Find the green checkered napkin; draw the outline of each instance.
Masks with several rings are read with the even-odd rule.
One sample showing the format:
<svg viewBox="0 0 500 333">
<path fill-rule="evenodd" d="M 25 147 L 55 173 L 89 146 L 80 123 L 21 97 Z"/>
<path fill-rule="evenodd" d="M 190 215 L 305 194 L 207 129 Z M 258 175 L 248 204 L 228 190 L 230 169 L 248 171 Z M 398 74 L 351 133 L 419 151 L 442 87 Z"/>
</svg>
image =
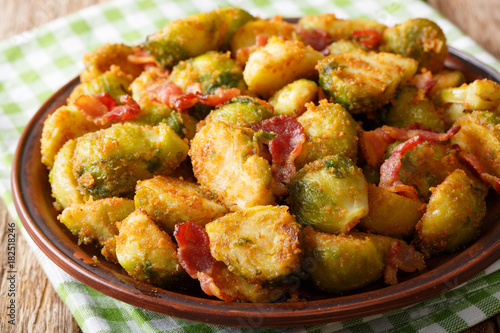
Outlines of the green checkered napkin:
<svg viewBox="0 0 500 333">
<path fill-rule="evenodd" d="M 70 16 L 56 20 L 38 29 L 21 34 L 0 43 L 0 192 L 12 215 L 19 222 L 12 201 L 10 186 L 10 172 L 13 155 L 22 130 L 41 104 L 56 90 L 78 74 L 82 68 L 81 60 L 84 53 L 106 42 L 140 43 L 149 34 L 161 28 L 169 21 L 198 12 L 211 10 L 223 6 L 239 6 L 260 17 L 269 17 L 279 14 L 285 17 L 293 17 L 324 12 L 332 12 L 343 18 L 363 17 L 378 20 L 390 26 L 412 17 L 426 17 L 436 21 L 443 29 L 450 44 L 456 48 L 472 54 L 489 65 L 500 71 L 500 63 L 426 4 L 418 0 L 287 0 L 276 1 L 262 0 L 245 1 L 239 0 L 205 0 L 201 1 L 181 0 L 127 0 L 112 2 L 88 8 Z M 471 281 L 460 286 L 450 281 L 447 291 L 441 295 L 411 307 L 367 318 L 310 327 L 283 329 L 249 328 L 233 328 L 201 324 L 162 315 L 134 307 L 106 296 L 80 283 L 61 270 L 40 251 L 18 223 L 55 289 L 71 311 L 84 332 L 313 332 L 383 332 L 387 331 L 458 332 L 500 312 L 500 262 L 496 263 Z"/>
</svg>

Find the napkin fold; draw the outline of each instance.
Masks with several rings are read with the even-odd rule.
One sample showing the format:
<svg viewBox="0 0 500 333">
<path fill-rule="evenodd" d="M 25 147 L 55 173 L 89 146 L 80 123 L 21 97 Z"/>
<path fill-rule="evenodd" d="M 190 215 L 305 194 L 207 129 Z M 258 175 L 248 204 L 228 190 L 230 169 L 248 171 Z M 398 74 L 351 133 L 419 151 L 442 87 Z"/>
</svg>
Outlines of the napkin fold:
<svg viewBox="0 0 500 333">
<path fill-rule="evenodd" d="M 195 13 L 226 6 L 238 6 L 253 14 L 264 18 L 279 15 L 286 17 L 299 17 L 304 15 L 331 12 L 342 18 L 365 18 L 377 20 L 388 25 L 393 25 L 413 17 L 424 17 L 434 20 L 444 31 L 451 46 L 468 53 L 500 71 L 500 63 L 452 24 L 421 0 L 282 0 L 278 1 L 262 0 L 245 1 L 241 0 L 206 0 L 202 1 L 186 0 L 117 0 L 107 3 L 87 8 L 69 16 L 55 20 L 37 29 L 20 34 L 0 43 L 0 194 L 58 294 L 68 307 L 84 332 L 390 332 L 394 331 L 417 332 L 458 332 L 500 312 L 500 260 L 467 283 L 457 286 L 451 281 L 447 291 L 440 295 L 410 307 L 366 318 L 307 327 L 277 329 L 259 327 L 237 328 L 202 324 L 159 314 L 132 306 L 104 295 L 81 283 L 64 272 L 46 257 L 38 248 L 21 225 L 13 204 L 10 183 L 10 176 L 13 156 L 22 130 L 43 102 L 60 87 L 79 74 L 83 67 L 81 60 L 85 53 L 107 42 L 133 44 L 142 42 L 148 34 L 164 27 L 169 21 Z"/>
</svg>

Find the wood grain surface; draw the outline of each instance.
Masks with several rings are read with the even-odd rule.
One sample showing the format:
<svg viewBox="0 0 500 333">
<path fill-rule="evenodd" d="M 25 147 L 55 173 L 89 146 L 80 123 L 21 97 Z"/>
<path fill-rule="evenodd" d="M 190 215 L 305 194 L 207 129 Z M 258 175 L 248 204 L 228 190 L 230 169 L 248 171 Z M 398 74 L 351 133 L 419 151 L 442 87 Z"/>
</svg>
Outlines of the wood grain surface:
<svg viewBox="0 0 500 333">
<path fill-rule="evenodd" d="M 8 285 L 7 276 L 7 223 L 13 221 L 0 200 L 0 332 L 80 332 L 79 327 L 69 311 L 58 297 L 22 236 L 17 231 L 16 246 L 16 254 L 17 278 L 16 283 L 17 293 L 16 298 L 17 314 L 15 327 L 7 323 L 6 314 Z M 485 48 L 500 59 L 500 41 L 496 32 L 500 29 L 500 0 L 428 0 L 430 4 L 439 10 L 453 22 Z M 0 0 L 0 40 L 2 40 L 88 6 L 108 1 L 109 0 Z M 487 320 L 468 330 L 468 333 L 486 332 L 484 333 L 500 332 L 500 315 Z"/>
</svg>

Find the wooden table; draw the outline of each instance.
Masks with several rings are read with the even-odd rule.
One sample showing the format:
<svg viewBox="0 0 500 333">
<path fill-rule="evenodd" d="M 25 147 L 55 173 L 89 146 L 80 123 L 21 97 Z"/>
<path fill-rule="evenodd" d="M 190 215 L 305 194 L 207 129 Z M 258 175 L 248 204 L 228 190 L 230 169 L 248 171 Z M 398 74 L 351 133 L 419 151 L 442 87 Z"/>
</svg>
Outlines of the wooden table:
<svg viewBox="0 0 500 333">
<path fill-rule="evenodd" d="M 26 242 L 18 232 L 16 260 L 18 274 L 17 279 L 17 310 L 16 327 L 18 332 L 80 332 L 79 327 L 69 311 L 56 294 Z M 429 0 L 430 4 L 439 10 L 453 22 L 495 56 L 500 59 L 500 40 L 497 33 L 500 29 L 500 0 Z M 109 0 L 81 0 L 77 1 L 67 0 L 0 0 L 0 40 L 33 28 L 59 17 L 64 16 L 87 6 L 104 2 Z M 12 220 L 5 208 L 4 204 L 0 200 L 0 274 L 1 278 L 0 299 L 0 309 L 6 309 L 7 295 L 7 223 Z M 500 332 L 500 315 L 485 321 L 472 328 L 466 332 Z M 11 325 L 7 324 L 3 310 L 0 316 L 0 332 L 9 332 L 14 331 Z"/>
</svg>

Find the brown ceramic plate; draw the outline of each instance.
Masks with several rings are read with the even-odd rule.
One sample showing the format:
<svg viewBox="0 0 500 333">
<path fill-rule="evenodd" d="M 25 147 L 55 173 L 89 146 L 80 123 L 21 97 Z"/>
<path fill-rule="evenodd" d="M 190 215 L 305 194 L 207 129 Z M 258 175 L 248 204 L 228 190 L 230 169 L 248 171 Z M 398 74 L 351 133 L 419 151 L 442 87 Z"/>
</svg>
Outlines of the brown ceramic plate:
<svg viewBox="0 0 500 333">
<path fill-rule="evenodd" d="M 156 312 L 186 319 L 208 323 L 235 326 L 299 326 L 353 319 L 381 313 L 411 305 L 444 292 L 472 278 L 500 258 L 500 223 L 496 223 L 500 216 L 500 196 L 490 196 L 485 224 L 480 238 L 469 247 L 453 254 L 437 257 L 430 260 L 426 271 L 412 274 L 400 274 L 400 283 L 393 286 L 386 286 L 381 283 L 349 294 L 339 295 L 320 293 L 306 288 L 305 292 L 310 296 L 307 301 L 266 304 L 228 303 L 204 295 L 195 284 L 166 290 L 132 280 L 121 267 L 106 261 L 93 246 L 77 246 L 77 239 L 57 219 L 57 212 L 53 209 L 47 169 L 41 164 L 40 141 L 43 123 L 46 117 L 65 102 L 71 91 L 80 82 L 76 77 L 53 95 L 39 110 L 26 127 L 21 137 L 13 163 L 12 182 L 14 202 L 22 223 L 35 242 L 46 255 L 65 271 L 85 284 L 105 294 L 130 304 Z M 485 78 L 500 82 L 500 74 L 472 57 L 451 48 L 446 66 L 464 71 L 468 79 Z M 97 256 L 98 262 L 92 257 Z"/>
</svg>

